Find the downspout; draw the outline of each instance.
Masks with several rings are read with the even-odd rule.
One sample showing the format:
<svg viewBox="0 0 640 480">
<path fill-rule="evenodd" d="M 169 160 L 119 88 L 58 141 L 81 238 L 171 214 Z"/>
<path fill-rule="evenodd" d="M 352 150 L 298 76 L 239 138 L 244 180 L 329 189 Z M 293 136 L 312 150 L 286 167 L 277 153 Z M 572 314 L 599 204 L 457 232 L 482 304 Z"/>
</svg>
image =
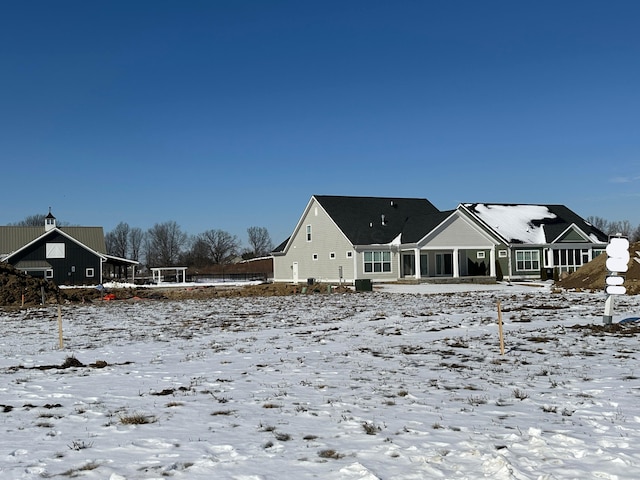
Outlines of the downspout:
<svg viewBox="0 0 640 480">
<path fill-rule="evenodd" d="M 355 245 L 352 245 L 354 255 L 353 256 L 353 282 L 355 286 L 355 281 L 357 277 L 358 272 L 357 267 L 358 269 L 358 262 L 357 258 L 359 254 L 357 250 Z"/>
</svg>

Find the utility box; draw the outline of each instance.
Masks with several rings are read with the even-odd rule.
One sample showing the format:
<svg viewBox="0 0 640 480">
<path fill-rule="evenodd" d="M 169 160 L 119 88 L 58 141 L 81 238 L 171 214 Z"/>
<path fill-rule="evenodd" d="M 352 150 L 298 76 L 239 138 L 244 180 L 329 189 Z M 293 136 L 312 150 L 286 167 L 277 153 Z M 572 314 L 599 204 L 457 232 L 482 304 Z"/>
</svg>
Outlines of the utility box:
<svg viewBox="0 0 640 480">
<path fill-rule="evenodd" d="M 356 279 L 355 282 L 355 287 L 356 291 L 372 291 L 372 283 L 371 279 Z"/>
</svg>

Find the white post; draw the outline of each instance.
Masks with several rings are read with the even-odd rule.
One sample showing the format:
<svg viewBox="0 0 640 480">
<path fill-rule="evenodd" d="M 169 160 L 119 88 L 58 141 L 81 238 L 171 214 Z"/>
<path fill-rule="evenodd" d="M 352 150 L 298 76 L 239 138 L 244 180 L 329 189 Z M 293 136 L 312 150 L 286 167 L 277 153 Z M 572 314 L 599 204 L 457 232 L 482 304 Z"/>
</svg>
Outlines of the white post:
<svg viewBox="0 0 640 480">
<path fill-rule="evenodd" d="M 496 248 L 494 245 L 490 250 L 490 276 L 492 277 L 496 277 L 496 253 L 495 255 Z"/>
<path fill-rule="evenodd" d="M 421 252 L 419 248 L 416 248 L 414 251 L 415 272 L 415 279 L 419 281 L 422 275 L 420 262 L 420 258 Z"/>
<path fill-rule="evenodd" d="M 459 275 L 459 251 L 456 247 L 453 251 L 453 277 L 458 279 Z"/>
<path fill-rule="evenodd" d="M 603 318 L 603 324 L 608 325 L 612 324 L 613 314 L 614 299 L 614 295 L 607 295 L 606 301 L 605 302 L 605 306 Z"/>
</svg>

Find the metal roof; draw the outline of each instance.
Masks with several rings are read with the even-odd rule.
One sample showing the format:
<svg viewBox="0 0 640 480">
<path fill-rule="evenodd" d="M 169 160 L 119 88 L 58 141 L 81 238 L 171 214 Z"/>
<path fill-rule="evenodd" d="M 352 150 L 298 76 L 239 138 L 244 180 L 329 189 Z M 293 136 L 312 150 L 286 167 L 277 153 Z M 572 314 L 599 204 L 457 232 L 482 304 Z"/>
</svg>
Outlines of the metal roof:
<svg viewBox="0 0 640 480">
<path fill-rule="evenodd" d="M 19 270 L 36 270 L 51 269 L 52 265 L 48 262 L 44 260 L 24 260 L 17 263 L 14 267 Z"/>
<path fill-rule="evenodd" d="M 56 229 L 46 232 L 44 227 L 24 226 L 0 226 L 0 256 L 5 256 L 18 250 L 47 233 L 55 231 Z M 65 233 L 92 250 L 102 254 L 106 254 L 106 247 L 104 239 L 103 227 L 79 227 L 57 227 L 57 229 Z"/>
</svg>

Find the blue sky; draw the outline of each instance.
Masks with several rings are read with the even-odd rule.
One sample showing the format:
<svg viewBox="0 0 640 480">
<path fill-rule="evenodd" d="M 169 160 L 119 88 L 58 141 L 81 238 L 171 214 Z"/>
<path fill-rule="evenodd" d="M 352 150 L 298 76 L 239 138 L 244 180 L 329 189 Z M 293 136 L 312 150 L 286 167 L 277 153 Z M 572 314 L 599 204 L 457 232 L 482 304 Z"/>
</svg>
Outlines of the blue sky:
<svg viewBox="0 0 640 480">
<path fill-rule="evenodd" d="M 121 221 L 146 230 L 154 224 L 174 220 L 190 235 L 214 228 L 229 231 L 245 242 L 248 226 L 265 226 L 276 244 L 288 237 L 312 194 L 424 197 L 442 210 L 453 209 L 461 202 L 562 203 L 582 215 L 640 223 L 640 3 L 635 1 L 265 1 L 25 1 L 3 2 L 0 18 L 0 156 L 2 167 L 0 224 L 12 223 L 51 207 L 59 220 L 77 225 L 101 225 L 108 231 Z"/>
</svg>

